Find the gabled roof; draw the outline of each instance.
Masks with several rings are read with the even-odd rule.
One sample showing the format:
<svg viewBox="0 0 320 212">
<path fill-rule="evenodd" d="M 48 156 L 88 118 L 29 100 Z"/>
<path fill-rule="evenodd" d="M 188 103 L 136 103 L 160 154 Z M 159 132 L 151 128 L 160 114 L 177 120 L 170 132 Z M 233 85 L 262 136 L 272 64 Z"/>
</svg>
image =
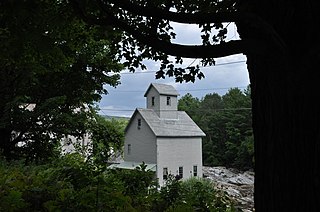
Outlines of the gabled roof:
<svg viewBox="0 0 320 212">
<path fill-rule="evenodd" d="M 187 114 L 183 111 L 166 111 L 169 113 L 177 113 L 177 119 L 165 119 L 159 118 L 157 114 L 151 109 L 136 109 L 127 127 L 129 127 L 136 114 L 139 113 L 155 135 L 157 137 L 202 137 L 206 135 Z"/>
<path fill-rule="evenodd" d="M 165 95 L 178 96 L 179 94 L 175 88 L 173 86 L 165 84 L 151 83 L 144 95 L 145 98 L 147 95 L 147 94 L 151 88 L 152 87 L 154 87 L 160 95 Z"/>
</svg>

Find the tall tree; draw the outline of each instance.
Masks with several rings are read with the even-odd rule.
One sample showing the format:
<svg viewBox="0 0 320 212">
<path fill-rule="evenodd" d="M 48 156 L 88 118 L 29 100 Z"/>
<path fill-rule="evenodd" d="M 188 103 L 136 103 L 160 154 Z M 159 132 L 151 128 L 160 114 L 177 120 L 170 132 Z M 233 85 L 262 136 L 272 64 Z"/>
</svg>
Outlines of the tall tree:
<svg viewBox="0 0 320 212">
<path fill-rule="evenodd" d="M 253 138 L 252 125 L 251 106 L 250 89 L 246 90 L 243 92 L 237 88 L 232 88 L 224 95 L 222 97 L 216 93 L 208 94 L 200 100 L 198 100 L 198 104 L 193 104 L 195 98 L 190 94 L 187 94 L 178 100 L 178 108 L 186 111 L 190 115 L 192 119 L 196 121 L 200 128 L 205 132 L 206 136 L 203 140 L 202 155 L 203 153 L 203 164 L 209 166 L 224 166 L 236 168 L 243 170 L 253 169 Z M 192 107 L 185 107 L 188 105 L 192 105 Z"/>
<path fill-rule="evenodd" d="M 258 1 L 250 0 L 205 0 L 201 1 L 189 0 L 182 1 L 174 0 L 141 1 L 121 0 L 97 0 L 95 5 L 90 1 L 90 7 L 83 1 L 73 0 L 74 5 L 82 17 L 90 23 L 112 26 L 128 32 L 127 38 L 123 44 L 127 49 L 131 46 L 139 46 L 142 57 L 157 59 L 162 59 L 164 63 L 156 77 L 162 77 L 165 73 L 171 76 L 176 76 L 177 81 L 192 81 L 197 77 L 202 78 L 203 74 L 195 67 L 189 67 L 185 70 L 175 69 L 164 54 L 168 54 L 180 57 L 205 58 L 204 64 L 214 63 L 211 58 L 241 53 L 247 55 L 247 65 L 250 77 L 252 97 L 253 125 L 255 144 L 255 205 L 256 211 L 313 211 L 320 208 L 320 165 L 320 140 L 319 131 L 320 105 L 319 101 L 315 101 L 319 96 L 317 71 L 320 62 L 318 53 L 320 46 L 318 25 L 320 21 L 319 1 L 315 0 L 304 1 L 262 0 Z M 170 41 L 174 34 L 170 27 L 170 21 L 182 23 L 199 24 L 203 31 L 203 46 L 187 46 L 175 44 Z M 242 40 L 224 42 L 226 31 L 222 22 L 235 22 Z M 216 34 L 209 34 L 213 28 L 221 30 Z M 133 48 L 132 53 L 136 53 Z"/>
<path fill-rule="evenodd" d="M 105 166 L 108 165 L 108 159 L 110 159 L 110 156 L 114 155 L 116 156 L 118 152 L 122 153 L 122 148 L 124 144 L 124 134 L 125 128 L 127 124 L 127 120 L 120 120 L 115 119 L 107 120 L 105 117 L 95 114 L 93 118 L 90 120 L 90 124 L 89 131 L 91 135 L 92 147 L 92 154 L 90 155 L 93 161 L 97 164 Z"/>
<path fill-rule="evenodd" d="M 178 110 L 184 111 L 193 118 L 193 120 L 197 122 L 198 120 L 197 116 L 196 118 L 197 111 L 199 108 L 199 106 L 200 102 L 198 98 L 194 97 L 189 93 L 187 93 L 187 94 L 183 96 L 179 99 L 178 106 Z"/>
<path fill-rule="evenodd" d="M 252 126 L 251 105 L 250 96 L 245 95 L 242 91 L 237 88 L 232 88 L 222 97 L 224 105 L 224 109 L 223 113 L 224 117 L 226 126 L 226 132 L 227 138 L 226 143 L 225 162 L 232 166 L 244 169 L 252 168 L 253 162 L 250 147 L 253 143 L 252 142 Z"/>
<path fill-rule="evenodd" d="M 106 84 L 116 86 L 119 82 L 119 75 L 113 73 L 119 72 L 122 68 L 112 49 L 115 44 L 110 43 L 109 40 L 116 42 L 116 39 L 108 39 L 105 30 L 98 26 L 90 26 L 74 15 L 70 6 L 66 1 L 26 1 L 18 3 L 6 0 L 0 2 L 0 97 L 0 153 L 8 159 L 23 156 L 30 159 L 48 157 L 52 152 L 54 145 L 65 135 L 81 136 L 85 131 L 90 110 L 84 106 L 89 106 L 100 99 L 102 94 L 108 92 L 102 87 Z M 108 36 L 115 38 L 116 34 L 110 31 Z"/>
</svg>

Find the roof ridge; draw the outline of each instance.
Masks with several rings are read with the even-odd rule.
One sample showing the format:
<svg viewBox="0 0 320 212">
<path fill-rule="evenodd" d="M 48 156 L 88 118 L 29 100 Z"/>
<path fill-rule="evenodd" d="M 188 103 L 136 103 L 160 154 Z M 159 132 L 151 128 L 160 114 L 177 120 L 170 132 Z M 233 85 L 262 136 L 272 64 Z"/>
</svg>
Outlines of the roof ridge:
<svg viewBox="0 0 320 212">
<path fill-rule="evenodd" d="M 144 96 L 145 98 L 147 95 L 147 94 L 151 88 L 151 87 L 155 87 L 154 88 L 160 95 L 162 94 L 167 95 L 177 96 L 180 95 L 177 90 L 176 90 L 174 86 L 168 84 L 156 83 L 150 83 L 150 84 L 145 93 Z"/>
</svg>

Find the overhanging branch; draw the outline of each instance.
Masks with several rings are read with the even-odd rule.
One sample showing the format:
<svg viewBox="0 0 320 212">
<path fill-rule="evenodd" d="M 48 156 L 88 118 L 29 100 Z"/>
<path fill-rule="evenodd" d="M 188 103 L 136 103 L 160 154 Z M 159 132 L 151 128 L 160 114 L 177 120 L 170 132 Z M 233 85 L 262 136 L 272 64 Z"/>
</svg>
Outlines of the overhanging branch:
<svg viewBox="0 0 320 212">
<path fill-rule="evenodd" d="M 234 12 L 229 12 L 207 13 L 198 12 L 192 13 L 185 13 L 168 11 L 163 9 L 151 6 L 142 6 L 135 4 L 130 1 L 126 0 L 101 0 L 104 2 L 108 2 L 118 6 L 119 7 L 136 15 L 148 17 L 152 17 L 154 18 L 167 20 L 179 23 L 194 24 L 216 23 L 229 22 L 233 22 L 247 20 L 257 20 L 257 18 L 254 14 L 237 12 L 233 11 Z"/>
<path fill-rule="evenodd" d="M 225 42 L 220 44 L 212 45 L 188 45 L 176 44 L 166 41 L 160 39 L 150 33 L 146 30 L 145 28 L 143 32 L 137 28 L 128 24 L 127 22 L 120 20 L 115 16 L 106 10 L 102 10 L 104 11 L 103 17 L 95 18 L 88 15 L 85 12 L 79 5 L 77 5 L 81 15 L 85 20 L 89 20 L 91 24 L 93 23 L 97 25 L 104 26 L 112 26 L 119 29 L 124 31 L 131 35 L 139 42 L 144 45 L 149 46 L 158 51 L 165 53 L 169 55 L 190 58 L 215 58 L 227 56 L 235 54 L 244 53 L 257 53 L 261 52 L 261 49 L 264 48 L 263 43 L 256 40 L 240 40 Z M 124 0 L 119 0 L 119 2 L 127 2 Z M 77 2 L 76 0 L 72 2 Z"/>
<path fill-rule="evenodd" d="M 176 44 L 160 40 L 151 36 L 145 36 L 135 31 L 131 31 L 130 34 L 132 35 L 140 42 L 155 49 L 155 50 L 160 51 L 169 55 L 190 58 L 216 58 L 221 57 L 247 52 L 248 46 L 258 46 L 250 44 L 247 40 L 246 42 L 241 40 L 231 41 L 220 44 L 207 46 L 199 45 L 186 45 Z"/>
<path fill-rule="evenodd" d="M 189 13 L 174 12 L 156 7 L 150 5 L 142 6 L 135 4 L 128 0 L 97 0 L 111 3 L 110 2 L 118 7 L 123 9 L 136 15 L 147 17 L 152 17 L 158 19 L 162 19 L 178 23 L 193 24 L 218 23 L 229 22 L 233 22 L 245 24 L 250 24 L 250 26 L 254 26 L 255 30 L 266 35 L 264 36 L 275 43 L 279 48 L 281 50 L 285 49 L 285 44 L 283 40 L 271 25 L 264 20 L 259 16 L 253 13 L 247 12 L 249 11 L 243 12 L 236 11 L 228 12 L 221 12 L 205 13 L 201 12 Z"/>
<path fill-rule="evenodd" d="M 155 36 L 149 36 L 148 32 L 143 33 L 125 22 L 120 20 L 113 16 L 109 16 L 105 19 L 98 20 L 102 25 L 105 24 L 115 23 L 114 27 L 118 27 L 120 29 L 125 31 L 130 34 L 138 41 L 143 44 L 151 47 L 158 51 L 160 51 L 169 55 L 190 58 L 215 58 L 227 56 L 235 54 L 251 52 L 256 52 L 261 51 L 262 43 L 254 40 L 248 40 L 244 41 L 242 40 L 238 40 L 226 42 L 220 44 L 204 46 L 205 45 L 189 45 L 175 44 L 167 41 L 161 40 Z M 103 22 L 106 21 L 106 23 Z"/>
</svg>

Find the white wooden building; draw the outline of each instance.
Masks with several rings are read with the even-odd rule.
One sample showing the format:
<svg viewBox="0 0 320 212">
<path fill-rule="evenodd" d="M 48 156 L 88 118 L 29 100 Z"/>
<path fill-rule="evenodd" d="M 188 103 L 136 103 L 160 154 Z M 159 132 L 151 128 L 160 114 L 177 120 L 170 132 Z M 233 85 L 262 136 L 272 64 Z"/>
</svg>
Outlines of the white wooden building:
<svg viewBox="0 0 320 212">
<path fill-rule="evenodd" d="M 169 174 L 186 179 L 193 176 L 202 177 L 202 137 L 206 135 L 185 112 L 177 110 L 178 98 L 178 93 L 173 86 L 164 84 L 151 83 L 145 94 L 147 109 L 137 108 L 131 118 L 125 130 L 124 163 L 114 164 L 111 167 L 126 168 L 132 169 L 144 162 L 146 163 L 148 169 L 155 171 L 159 184 L 163 185 Z"/>
</svg>

